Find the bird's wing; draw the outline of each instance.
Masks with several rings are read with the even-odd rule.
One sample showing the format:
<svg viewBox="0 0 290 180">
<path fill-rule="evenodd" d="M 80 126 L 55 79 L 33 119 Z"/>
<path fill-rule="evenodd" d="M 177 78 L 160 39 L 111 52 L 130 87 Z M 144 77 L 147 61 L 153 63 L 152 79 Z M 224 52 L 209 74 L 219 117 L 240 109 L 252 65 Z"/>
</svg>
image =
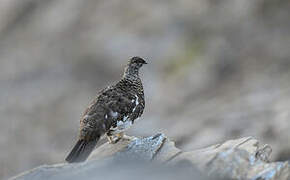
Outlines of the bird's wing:
<svg viewBox="0 0 290 180">
<path fill-rule="evenodd" d="M 116 126 L 117 122 L 125 119 L 123 118 L 133 118 L 132 113 L 137 109 L 138 101 L 138 96 L 128 93 L 121 92 L 112 88 L 113 89 L 107 89 L 106 91 L 102 91 L 99 95 L 90 105 L 85 111 L 81 119 L 80 135 L 81 137 L 92 136 L 88 134 L 99 132 L 97 133 L 102 134 L 109 130 L 111 126 Z"/>
<path fill-rule="evenodd" d="M 119 120 L 123 118 L 125 117 L 123 116 L 128 116 L 133 112 L 136 105 L 135 101 L 136 97 L 133 95 L 129 93 L 127 93 L 115 91 L 116 92 L 112 92 L 108 97 L 108 100 L 106 104 L 106 107 L 108 111 L 108 113 L 107 115 L 115 120 Z"/>
</svg>

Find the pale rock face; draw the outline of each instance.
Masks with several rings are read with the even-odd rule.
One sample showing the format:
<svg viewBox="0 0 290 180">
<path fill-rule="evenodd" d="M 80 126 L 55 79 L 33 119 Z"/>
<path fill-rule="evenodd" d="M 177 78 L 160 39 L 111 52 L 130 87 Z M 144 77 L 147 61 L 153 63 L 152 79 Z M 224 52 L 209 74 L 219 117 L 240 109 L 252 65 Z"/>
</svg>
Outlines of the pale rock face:
<svg viewBox="0 0 290 180">
<path fill-rule="evenodd" d="M 247 137 L 231 140 L 201 149 L 185 152 L 175 147 L 175 143 L 163 134 L 157 134 L 149 137 L 128 137 L 119 141 L 115 144 L 106 143 L 97 148 L 91 155 L 86 163 L 60 164 L 47 166 L 42 166 L 22 174 L 13 178 L 15 180 L 35 180 L 42 179 L 59 180 L 68 179 L 72 180 L 87 179 L 95 179 L 97 178 L 111 180 L 119 179 L 134 180 L 140 178 L 151 180 L 155 179 L 162 180 L 182 180 L 193 179 L 202 180 L 233 179 L 242 180 L 249 179 L 256 180 L 260 179 L 271 180 L 289 180 L 290 176 L 289 162 L 269 162 L 269 148 L 272 148 L 268 145 L 263 145 L 257 140 L 251 137 Z M 136 162 L 133 166 L 145 164 L 139 168 L 132 168 L 128 162 Z M 148 162 L 157 162 L 158 167 L 162 167 L 159 172 L 157 166 L 151 163 L 148 167 Z M 168 171 L 164 171 L 166 167 L 171 167 Z M 199 177 L 205 173 L 206 177 Z M 158 172 L 154 177 L 154 173 L 147 172 Z M 198 171 L 198 174 L 191 174 Z"/>
</svg>

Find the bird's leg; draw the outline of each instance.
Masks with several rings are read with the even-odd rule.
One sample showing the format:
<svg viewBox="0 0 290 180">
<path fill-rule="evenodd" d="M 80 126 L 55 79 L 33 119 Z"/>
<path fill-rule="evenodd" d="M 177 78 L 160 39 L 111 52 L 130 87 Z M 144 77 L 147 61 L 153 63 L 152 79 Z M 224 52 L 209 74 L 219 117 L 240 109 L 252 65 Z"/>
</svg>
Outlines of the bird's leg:
<svg viewBox="0 0 290 180">
<path fill-rule="evenodd" d="M 106 136 L 110 144 L 114 144 L 113 141 L 114 143 L 113 136 L 107 133 Z"/>
<path fill-rule="evenodd" d="M 109 133 L 106 134 L 108 140 L 110 144 L 114 144 L 118 142 L 119 140 L 123 138 L 124 134 L 122 131 L 121 133 L 120 133 L 113 135 Z"/>
<path fill-rule="evenodd" d="M 121 139 L 129 141 L 135 138 L 125 135 L 125 134 L 126 133 L 122 132 L 115 135 L 120 139 L 118 139 L 116 140 L 119 141 Z"/>
<path fill-rule="evenodd" d="M 116 135 L 118 139 L 122 139 L 124 136 L 124 132 L 121 132 L 117 134 Z"/>
</svg>

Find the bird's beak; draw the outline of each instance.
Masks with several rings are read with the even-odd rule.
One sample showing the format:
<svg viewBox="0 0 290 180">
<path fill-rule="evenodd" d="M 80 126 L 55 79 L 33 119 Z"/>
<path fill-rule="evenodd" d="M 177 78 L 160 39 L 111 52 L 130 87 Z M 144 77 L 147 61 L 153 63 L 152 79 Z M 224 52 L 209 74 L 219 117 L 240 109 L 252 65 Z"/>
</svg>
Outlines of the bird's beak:
<svg viewBox="0 0 290 180">
<path fill-rule="evenodd" d="M 143 64 L 148 64 L 145 60 Z"/>
</svg>

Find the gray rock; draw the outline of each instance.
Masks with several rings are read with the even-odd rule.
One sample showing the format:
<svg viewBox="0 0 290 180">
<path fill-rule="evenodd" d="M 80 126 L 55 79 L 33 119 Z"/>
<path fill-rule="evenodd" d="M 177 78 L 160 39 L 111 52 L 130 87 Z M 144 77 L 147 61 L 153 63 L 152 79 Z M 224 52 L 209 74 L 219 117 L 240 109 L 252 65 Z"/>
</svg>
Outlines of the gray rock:
<svg viewBox="0 0 290 180">
<path fill-rule="evenodd" d="M 269 158 L 271 151 L 270 145 L 260 146 L 258 141 L 252 137 L 248 137 L 229 141 L 198 150 L 187 152 L 183 152 L 179 149 L 175 147 L 174 142 L 166 138 L 164 134 L 157 134 L 157 135 L 144 138 L 128 137 L 115 144 L 105 143 L 94 151 L 87 161 L 83 163 L 71 164 L 45 165 L 29 171 L 13 178 L 14 180 L 59 179 L 119 179 L 176 179 L 192 179 L 193 176 L 196 179 L 205 179 L 198 174 L 198 171 L 215 179 L 262 179 L 273 180 L 277 179 L 288 180 L 290 171 L 288 162 L 269 162 Z"/>
<path fill-rule="evenodd" d="M 240 138 L 242 139 L 231 140 L 206 148 L 190 152 L 185 152 L 174 158 L 172 163 L 176 163 L 181 161 L 188 160 L 192 163 L 196 165 L 199 169 L 211 175 L 217 175 L 222 178 L 239 179 L 264 179 L 271 180 L 278 179 L 280 180 L 290 178 L 289 173 L 290 171 L 288 162 L 275 162 L 269 163 L 269 158 L 271 151 L 270 147 L 267 145 L 261 148 L 258 141 L 252 137 Z"/>
</svg>

